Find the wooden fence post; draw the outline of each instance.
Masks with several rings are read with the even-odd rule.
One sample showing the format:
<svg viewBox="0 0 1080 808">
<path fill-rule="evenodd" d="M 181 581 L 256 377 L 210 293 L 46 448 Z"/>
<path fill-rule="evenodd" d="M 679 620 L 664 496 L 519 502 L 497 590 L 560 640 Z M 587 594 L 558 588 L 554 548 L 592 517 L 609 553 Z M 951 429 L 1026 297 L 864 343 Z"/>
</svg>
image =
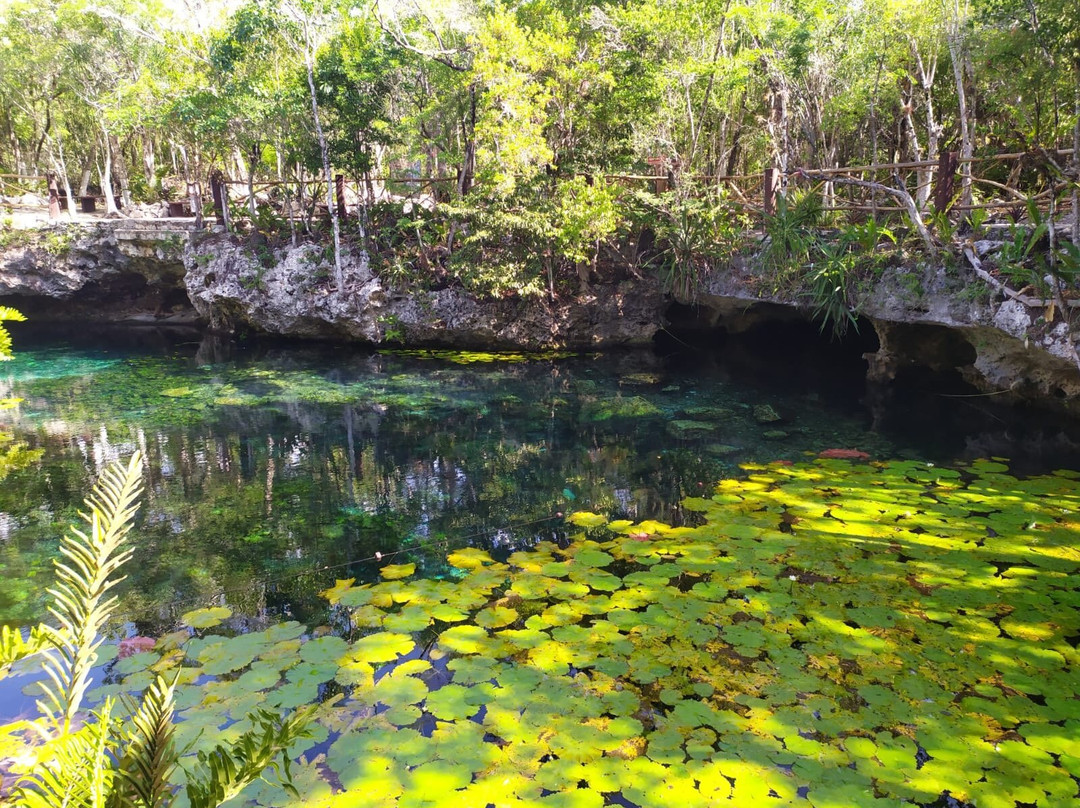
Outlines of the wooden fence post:
<svg viewBox="0 0 1080 808">
<path fill-rule="evenodd" d="M 765 168 L 764 177 L 763 200 L 765 216 L 770 216 L 775 213 L 776 205 L 776 200 L 780 184 L 780 172 L 776 167 Z"/>
<path fill-rule="evenodd" d="M 955 189 L 955 178 L 959 164 L 957 151 L 944 151 L 940 155 L 934 183 L 933 196 L 935 211 L 947 213 L 952 205 Z"/>
<path fill-rule="evenodd" d="M 347 218 L 347 209 L 345 199 L 345 180 L 343 174 L 339 173 L 335 175 L 335 185 L 336 201 L 339 217 L 343 220 Z"/>
<path fill-rule="evenodd" d="M 50 171 L 47 175 L 48 191 L 48 207 L 50 220 L 58 220 L 60 216 L 59 189 L 56 175 Z"/>
<path fill-rule="evenodd" d="M 195 218 L 195 225 L 196 229 L 202 229 L 203 225 L 201 190 L 197 181 L 187 181 L 187 192 L 190 209 Z"/>
<path fill-rule="evenodd" d="M 214 209 L 217 222 L 223 226 L 228 230 L 228 222 L 226 208 L 227 201 L 226 192 L 226 186 L 224 185 L 222 173 L 218 170 L 214 170 L 210 175 L 211 189 Z"/>
</svg>

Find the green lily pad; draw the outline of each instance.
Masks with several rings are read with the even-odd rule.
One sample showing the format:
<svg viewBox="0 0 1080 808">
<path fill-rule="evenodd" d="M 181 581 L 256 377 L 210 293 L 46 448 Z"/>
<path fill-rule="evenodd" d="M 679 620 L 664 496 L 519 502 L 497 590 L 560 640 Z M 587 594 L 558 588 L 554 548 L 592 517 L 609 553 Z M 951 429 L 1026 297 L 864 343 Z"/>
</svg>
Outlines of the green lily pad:
<svg viewBox="0 0 1080 808">
<path fill-rule="evenodd" d="M 207 629 L 218 625 L 232 615 L 232 610 L 225 607 L 210 607 L 187 612 L 180 617 L 180 623 L 196 629 Z"/>
</svg>

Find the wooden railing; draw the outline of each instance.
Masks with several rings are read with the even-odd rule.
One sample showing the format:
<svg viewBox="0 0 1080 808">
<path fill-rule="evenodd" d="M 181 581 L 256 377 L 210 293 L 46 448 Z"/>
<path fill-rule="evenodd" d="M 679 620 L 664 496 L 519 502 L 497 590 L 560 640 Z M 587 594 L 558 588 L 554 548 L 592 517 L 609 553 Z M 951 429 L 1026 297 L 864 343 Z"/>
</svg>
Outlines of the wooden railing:
<svg viewBox="0 0 1080 808">
<path fill-rule="evenodd" d="M 655 174 L 602 174 L 595 178 L 627 185 L 642 183 L 661 194 L 682 186 L 693 197 L 715 188 L 752 215 L 769 216 L 775 209 L 778 195 L 791 187 L 818 187 L 827 210 L 884 215 L 911 212 L 896 191 L 901 191 L 915 201 L 921 215 L 932 211 L 967 212 L 976 210 L 1001 211 L 1017 215 L 1031 202 L 1042 205 L 1079 180 L 1064 165 L 1072 166 L 1072 149 L 1040 150 L 961 158 L 953 152 L 942 153 L 941 159 L 814 169 L 796 168 L 783 173 L 776 169 L 746 175 L 715 175 L 681 174 L 668 168 L 663 160 L 649 160 Z M 191 215 L 191 207 L 206 201 L 207 190 L 221 219 L 224 199 L 236 210 L 242 211 L 251 204 L 251 196 L 275 196 L 282 202 L 278 189 L 291 189 L 285 196 L 293 200 L 303 199 L 313 210 L 326 209 L 326 185 L 323 179 L 257 181 L 250 190 L 247 180 L 230 179 L 214 171 L 207 188 L 197 183 L 188 183 L 186 214 Z M 358 183 L 336 175 L 334 204 L 345 213 L 356 206 L 349 201 L 432 197 L 431 189 L 441 184 L 458 182 L 455 176 L 375 176 Z M 0 194 L 9 195 L 10 189 L 29 194 L 49 181 L 47 176 L 0 174 Z M 968 204 L 960 200 L 957 191 L 967 177 L 976 199 Z M 1006 182 L 986 176 L 978 168 L 1012 164 L 996 176 L 1006 175 Z M 173 211 L 180 212 L 179 202 Z"/>
</svg>

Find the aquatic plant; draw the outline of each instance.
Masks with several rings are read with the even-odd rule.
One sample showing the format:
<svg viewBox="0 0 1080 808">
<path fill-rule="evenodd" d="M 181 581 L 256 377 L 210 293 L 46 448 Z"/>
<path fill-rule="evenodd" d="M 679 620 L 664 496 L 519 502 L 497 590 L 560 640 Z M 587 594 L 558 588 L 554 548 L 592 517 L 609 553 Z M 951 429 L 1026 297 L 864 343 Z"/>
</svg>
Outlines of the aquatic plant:
<svg viewBox="0 0 1080 808">
<path fill-rule="evenodd" d="M 1022 481 L 997 461 L 979 461 L 956 471 L 914 461 L 867 464 L 820 458 L 811 464 L 744 465 L 745 479 L 721 481 L 709 495 L 683 501 L 698 526 L 616 520 L 584 511 L 568 518 L 578 531 L 568 544 L 545 543 L 502 561 L 475 547 L 448 553 L 456 578 L 417 578 L 418 565 L 400 557 L 384 559 L 381 583 L 339 582 L 324 594 L 352 633 L 314 637 L 294 622 L 235 637 L 204 634 L 118 662 L 129 681 L 145 681 L 163 660 L 184 658 L 180 681 L 206 681 L 176 704 L 184 742 L 260 703 L 281 708 L 320 700 L 319 753 L 295 764 L 296 799 L 309 807 L 348 804 L 362 793 L 366 805 L 605 805 L 614 797 L 639 806 L 808 805 L 812 808 L 870 808 L 955 800 L 980 806 L 1065 805 L 1075 801 L 1080 760 L 1079 602 L 1070 580 L 1080 571 L 1080 475 L 1064 472 Z M 280 792 L 257 786 L 249 796 L 258 805 L 282 805 Z M 188 614 L 188 622 L 210 625 L 224 614 Z"/>
<path fill-rule="evenodd" d="M 1 323 L 0 325 L 0 361 L 5 360 L 10 360 L 12 357 L 12 341 L 10 333 Z M 20 312 L 13 308 L 5 306 L 0 306 L 0 323 L 5 321 L 16 321 L 20 322 L 26 320 L 25 316 Z"/>
<path fill-rule="evenodd" d="M 139 806 L 165 808 L 174 802 L 176 790 L 171 778 L 180 756 L 175 744 L 173 723 L 176 677 L 158 672 L 124 721 L 123 705 L 108 695 L 89 716 L 83 709 L 105 638 L 101 634 L 117 602 L 110 592 L 120 580 L 116 574 L 135 554 L 128 538 L 141 492 L 142 456 L 136 451 L 125 468 L 118 463 L 107 467 L 87 500 L 86 533 L 74 527 L 61 543 L 62 560 L 55 561 L 57 583 L 48 591 L 53 600 L 50 612 L 57 625 L 42 624 L 25 640 L 6 627 L 0 638 L 0 664 L 6 668 L 21 659 L 38 653 L 46 680 L 38 683 L 40 719 L 3 728 L 9 742 L 13 735 L 37 735 L 43 743 L 33 749 L 33 764 L 18 783 L 13 804 L 27 808 Z M 310 709 L 283 716 L 268 710 L 255 709 L 245 718 L 251 726 L 230 745 L 217 744 L 198 753 L 198 763 L 186 780 L 186 803 L 193 808 L 213 808 L 237 795 L 269 767 L 283 772 L 283 784 L 289 788 L 289 758 L 281 753 L 306 735 Z"/>
</svg>

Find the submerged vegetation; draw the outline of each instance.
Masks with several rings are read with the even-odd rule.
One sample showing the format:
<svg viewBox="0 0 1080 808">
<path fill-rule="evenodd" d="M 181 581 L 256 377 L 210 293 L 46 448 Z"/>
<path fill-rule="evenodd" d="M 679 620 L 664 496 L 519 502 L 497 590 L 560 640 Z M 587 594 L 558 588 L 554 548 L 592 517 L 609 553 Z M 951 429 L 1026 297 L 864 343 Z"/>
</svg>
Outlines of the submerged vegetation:
<svg viewBox="0 0 1080 808">
<path fill-rule="evenodd" d="M 1017 479 L 1002 462 L 979 461 L 953 471 L 916 461 L 863 464 L 823 459 L 813 463 L 750 465 L 707 495 L 683 501 L 692 518 L 682 528 L 576 512 L 570 536 L 500 560 L 475 547 L 446 553 L 454 574 L 438 579 L 419 577 L 419 559 L 407 550 L 382 558 L 379 584 L 342 580 L 324 593 L 333 608 L 332 631 L 311 631 L 294 622 L 237 635 L 224 608 L 184 615 L 189 628 L 160 638 L 154 648 L 114 662 L 108 683 L 89 698 L 143 690 L 162 669 L 179 665 L 176 743 L 190 752 L 236 737 L 252 707 L 318 705 L 312 749 L 293 766 L 294 796 L 268 783 L 245 793 L 251 804 L 323 806 L 408 806 L 453 804 L 572 805 L 784 805 L 835 808 L 938 804 L 943 798 L 976 806 L 1063 805 L 1075 802 L 1080 761 L 1080 661 L 1076 647 L 1080 610 L 1071 581 L 1079 571 L 1077 474 Z M 8 727 L 8 743 L 17 742 L 20 726 Z"/>
<path fill-rule="evenodd" d="M 2 417 L 13 432 L 0 502 L 5 540 L 0 545 L 0 621 L 35 624 L 43 610 L 41 581 L 49 574 L 56 536 L 71 521 L 102 460 L 144 446 L 151 489 L 141 539 L 154 549 L 121 585 L 119 614 L 155 634 L 195 602 L 228 589 L 243 612 L 288 609 L 301 620 L 317 620 L 324 607 L 315 593 L 327 584 L 321 567 L 436 540 L 520 548 L 562 529 L 554 514 L 571 506 L 676 520 L 680 498 L 732 473 L 746 459 L 798 458 L 835 446 L 855 446 L 883 457 L 898 450 L 890 438 L 868 432 L 858 415 L 838 412 L 790 377 L 781 391 L 764 393 L 701 368 L 664 367 L 643 356 L 521 359 L 513 354 L 408 355 L 288 350 L 207 365 L 196 361 L 190 346 L 170 355 L 24 350 L 7 365 L 10 394 L 23 401 Z M 778 422 L 790 438 L 771 441 L 762 435 Z M 268 590 L 262 582 L 287 577 Z M 349 574 L 370 575 L 362 564 Z"/>
</svg>

